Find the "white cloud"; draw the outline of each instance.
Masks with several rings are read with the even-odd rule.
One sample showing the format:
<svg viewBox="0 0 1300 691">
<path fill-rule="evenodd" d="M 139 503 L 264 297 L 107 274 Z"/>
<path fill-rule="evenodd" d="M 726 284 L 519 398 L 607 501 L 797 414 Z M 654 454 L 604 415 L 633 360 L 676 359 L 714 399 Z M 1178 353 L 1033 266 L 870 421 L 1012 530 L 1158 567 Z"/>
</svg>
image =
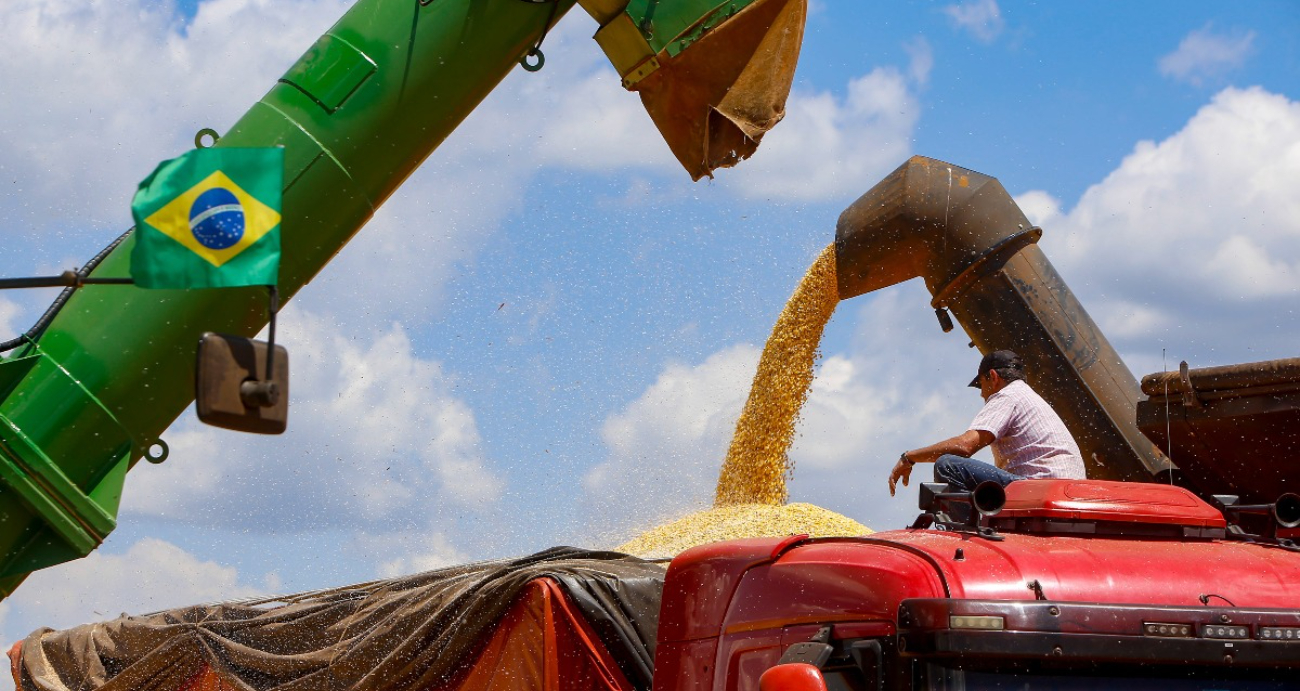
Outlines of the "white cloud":
<svg viewBox="0 0 1300 691">
<path fill-rule="evenodd" d="M 24 311 L 15 303 L 0 295 L 0 341 L 8 340 L 19 335 L 26 328 L 19 325 L 19 320 Z"/>
<path fill-rule="evenodd" d="M 7 610 L 4 631 L 10 641 L 17 640 L 41 625 L 61 629 L 81 624 L 115 618 L 122 613 L 139 614 L 192 604 L 266 595 L 265 587 L 275 587 L 274 578 L 259 586 L 242 581 L 235 568 L 200 559 L 173 544 L 152 537 L 135 542 L 124 554 L 107 554 L 101 551 L 93 552 L 85 558 L 36 572 L 5 603 Z"/>
<path fill-rule="evenodd" d="M 539 163 L 580 170 L 604 170 L 633 167 L 661 171 L 668 176 L 686 180 L 685 175 L 640 102 L 638 95 L 624 90 L 616 73 L 604 61 L 604 56 L 586 44 L 590 39 L 583 35 L 581 44 L 564 46 L 576 55 L 592 58 L 588 61 L 574 62 L 535 84 L 526 84 L 522 95 L 528 100 L 529 112 L 546 113 L 547 129 L 534 136 L 535 155 Z"/>
<path fill-rule="evenodd" d="M 1279 316 L 1289 310 L 1300 293 L 1300 203 L 1290 182 L 1300 178 L 1300 103 L 1259 88 L 1229 89 L 1219 93 L 1178 132 L 1161 142 L 1141 141 L 1113 173 L 1086 191 L 1076 206 L 1063 216 L 1047 194 L 1020 195 L 1031 213 L 1044 215 L 1044 250 L 1124 354 L 1145 363 L 1159 362 L 1158 347 L 1167 347 L 1174 361 L 1191 353 L 1207 364 L 1290 356 L 1294 350 L 1294 329 L 1279 329 Z"/>
<path fill-rule="evenodd" d="M 802 469 L 837 469 L 861 459 L 871 445 L 870 441 L 882 429 L 896 428 L 896 420 L 887 420 L 891 410 L 896 404 L 898 382 L 871 378 L 867 371 L 873 368 L 870 361 L 859 360 L 840 354 L 826 358 L 819 368 L 799 425 L 799 440 L 791 454 Z M 888 362 L 894 359 L 881 352 L 881 361 Z"/>
<path fill-rule="evenodd" d="M 354 341 L 320 316 L 292 309 L 281 315 L 282 340 L 290 350 L 292 372 L 289 432 L 277 437 L 252 436 L 205 427 L 187 417 L 164 435 L 173 452 L 165 465 L 136 469 L 128 489 L 123 510 L 202 524 L 256 526 L 261 529 L 304 530 L 334 525 L 363 526 L 400 519 L 409 523 L 412 510 L 433 506 L 486 507 L 500 496 L 505 483 L 485 458 L 473 412 L 454 394 L 455 380 L 443 373 L 439 364 L 416 356 L 402 327 L 394 325 L 371 340 Z"/>
<path fill-rule="evenodd" d="M 1240 30 L 1223 33 L 1216 33 L 1211 24 L 1192 32 L 1182 39 L 1177 49 L 1159 58 L 1158 69 L 1162 75 L 1197 86 L 1242 66 L 1253 51 L 1255 32 Z"/>
<path fill-rule="evenodd" d="M 469 562 L 471 557 L 456 547 L 445 534 L 437 532 L 422 532 L 393 535 L 383 538 L 368 536 L 364 539 L 372 542 L 377 541 L 384 546 L 384 551 L 392 557 L 379 564 L 378 575 L 382 578 L 392 578 Z"/>
<path fill-rule="evenodd" d="M 933 49 L 924 37 L 919 36 L 904 44 L 904 48 L 909 56 L 909 76 L 912 81 L 919 86 L 925 86 L 928 82 L 930 73 L 934 65 Z"/>
<path fill-rule="evenodd" d="M 818 200 L 855 197 L 907 157 L 911 150 L 911 138 L 919 117 L 919 104 L 911 82 L 898 69 L 884 66 L 851 81 L 843 98 L 829 92 L 812 93 L 794 92 L 788 103 L 784 121 L 765 136 L 759 151 L 742 166 L 719 175 L 719 183 L 743 198 L 774 200 L 789 199 Z M 925 52 L 918 52 L 913 57 L 914 73 L 923 72 Z"/>
<path fill-rule="evenodd" d="M 448 282 L 475 264 L 479 252 L 492 241 L 502 220 L 520 206 L 524 184 L 519 175 L 487 164 L 478 166 L 432 162 L 419 169 L 340 253 L 295 299 L 312 311 L 337 316 L 355 330 L 385 329 L 393 322 L 423 323 L 442 313 L 447 295 Z M 379 280 L 358 281 L 358 276 L 373 276 Z"/>
<path fill-rule="evenodd" d="M 1258 88 L 1224 90 L 1194 116 L 1182 130 L 1162 142 L 1140 142 L 1115 172 L 1086 191 L 1077 206 L 1063 219 L 1061 235 L 1069 238 L 1071 250 L 1064 254 L 1064 262 L 1108 275 L 1143 281 L 1158 279 L 1170 282 L 1170 286 L 1227 298 L 1239 297 L 1244 289 L 1253 295 L 1283 295 L 1296 291 L 1296 265 L 1300 260 L 1300 202 L 1291 191 L 1289 181 L 1300 175 L 1300 104 Z M 1269 257 L 1271 283 L 1257 286 L 1254 273 L 1261 265 L 1260 257 Z"/>
<path fill-rule="evenodd" d="M 208 0 L 187 27 L 172 4 L 132 0 L 70 4 L 35 0 L 15 0 L 0 4 L 0 64 L 23 65 L 0 81 L 0 99 L 17 106 L 0 110 L 0 173 L 8 188 L 0 208 L 14 228 L 31 228 L 27 233 L 57 234 L 64 249 L 71 237 L 80 237 L 92 253 L 130 224 L 128 205 L 136 184 L 159 161 L 192 146 L 193 133 L 204 126 L 225 130 L 345 9 L 346 0 L 312 0 L 273 2 L 266 0 Z M 64 257 L 52 255 L 47 261 L 61 262 Z"/>
<path fill-rule="evenodd" d="M 1062 213 L 1060 201 L 1046 192 L 1042 191 L 1031 191 L 1014 197 L 1014 200 L 1032 224 L 1042 227 L 1052 224 Z"/>
<path fill-rule="evenodd" d="M 605 421 L 601 435 L 610 456 L 587 473 L 583 480 L 590 505 L 597 510 L 597 521 L 608 520 L 610 529 L 616 530 L 622 525 L 647 525 L 651 521 L 711 502 L 719 471 L 757 364 L 759 351 L 750 346 L 738 345 L 714 354 L 699 365 L 669 364 L 642 395 Z"/>
<path fill-rule="evenodd" d="M 1104 303 L 1104 309 L 1097 314 L 1095 319 L 1099 327 L 1108 340 L 1135 339 L 1170 328 L 1173 324 L 1171 314 L 1156 307 L 1119 298 L 1109 300 Z"/>
<path fill-rule="evenodd" d="M 973 0 L 969 2 L 945 6 L 943 10 L 956 27 L 968 33 L 979 41 L 985 43 L 991 43 L 999 36 L 1005 25 L 1001 12 L 996 0 Z"/>
<path fill-rule="evenodd" d="M 1300 259 L 1294 255 L 1276 255 L 1252 239 L 1242 235 L 1234 235 L 1224 240 L 1202 266 L 1207 279 L 1244 298 L 1257 298 L 1300 293 Z"/>
</svg>

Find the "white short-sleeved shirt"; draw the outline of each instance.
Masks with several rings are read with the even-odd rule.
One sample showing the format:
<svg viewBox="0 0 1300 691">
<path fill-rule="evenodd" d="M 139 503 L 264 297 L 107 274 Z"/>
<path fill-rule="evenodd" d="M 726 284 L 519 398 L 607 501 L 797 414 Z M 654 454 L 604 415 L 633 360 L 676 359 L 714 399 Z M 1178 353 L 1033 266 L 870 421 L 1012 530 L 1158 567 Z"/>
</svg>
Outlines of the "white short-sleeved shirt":
<svg viewBox="0 0 1300 691">
<path fill-rule="evenodd" d="M 992 450 L 996 465 L 1006 471 L 1030 479 L 1052 478 L 1075 479 L 1087 478 L 1079 447 L 1060 418 L 1045 400 L 1022 380 L 1013 381 L 989 398 L 969 426 L 969 430 L 986 431 L 994 435 Z"/>
</svg>

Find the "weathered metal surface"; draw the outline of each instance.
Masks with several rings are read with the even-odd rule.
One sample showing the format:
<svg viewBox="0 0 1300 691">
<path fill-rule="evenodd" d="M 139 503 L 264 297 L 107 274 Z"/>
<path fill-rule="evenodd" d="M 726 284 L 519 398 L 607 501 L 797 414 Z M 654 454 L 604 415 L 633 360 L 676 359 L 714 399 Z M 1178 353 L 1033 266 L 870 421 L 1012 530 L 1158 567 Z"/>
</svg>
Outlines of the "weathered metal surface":
<svg viewBox="0 0 1300 691">
<path fill-rule="evenodd" d="M 934 297 L 932 307 L 949 309 L 982 353 L 1011 348 L 1024 358 L 1030 384 L 1055 408 L 1080 445 L 1091 479 L 1146 480 L 1170 467 L 1169 462 L 1136 427 L 1133 413 L 1141 396 L 1137 381 L 1036 244 L 1039 233 L 995 178 L 919 155 L 909 160 L 844 211 L 839 220 L 836 239 L 838 289 L 843 300 L 920 276 Z"/>
<path fill-rule="evenodd" d="M 1186 482 L 1203 494 L 1236 494 L 1243 503 L 1274 502 L 1283 492 L 1300 492 L 1300 358 L 1288 359 L 1186 370 L 1186 378 L 1178 372 L 1155 373 L 1142 378 L 1142 388 L 1151 398 L 1138 404 L 1136 414 L 1138 427 L 1177 463 Z"/>
<path fill-rule="evenodd" d="M 640 93 L 643 104 L 676 157 L 696 181 L 718 168 L 733 166 L 755 152 L 763 135 L 783 118 L 803 35 L 807 0 L 758 0 L 732 14 L 714 12 L 709 18 L 717 23 L 675 53 L 672 44 L 655 54 L 659 67 L 628 87 Z"/>
<path fill-rule="evenodd" d="M 1169 394 L 1181 394 L 1190 390 L 1198 393 L 1216 391 L 1226 392 L 1248 388 L 1270 386 L 1300 386 L 1300 357 L 1276 360 L 1192 369 L 1188 370 L 1190 389 L 1178 372 L 1163 372 L 1146 375 L 1141 379 L 1141 391 L 1149 396 L 1159 396 Z"/>
</svg>

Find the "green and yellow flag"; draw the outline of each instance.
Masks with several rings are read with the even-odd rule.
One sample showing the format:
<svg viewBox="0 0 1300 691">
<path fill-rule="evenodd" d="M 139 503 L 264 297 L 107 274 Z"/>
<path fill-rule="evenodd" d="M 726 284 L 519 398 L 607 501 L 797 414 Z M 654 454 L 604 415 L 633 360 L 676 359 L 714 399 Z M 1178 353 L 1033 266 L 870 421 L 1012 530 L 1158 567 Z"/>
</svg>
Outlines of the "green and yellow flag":
<svg viewBox="0 0 1300 691">
<path fill-rule="evenodd" d="M 280 253 L 281 196 L 283 176 L 283 148 L 229 148 L 215 147 L 191 151 L 162 163 L 141 183 L 131 205 L 136 226 L 135 243 L 131 257 L 131 273 L 136 285 L 148 288 L 204 288 L 277 284 Z"/>
</svg>

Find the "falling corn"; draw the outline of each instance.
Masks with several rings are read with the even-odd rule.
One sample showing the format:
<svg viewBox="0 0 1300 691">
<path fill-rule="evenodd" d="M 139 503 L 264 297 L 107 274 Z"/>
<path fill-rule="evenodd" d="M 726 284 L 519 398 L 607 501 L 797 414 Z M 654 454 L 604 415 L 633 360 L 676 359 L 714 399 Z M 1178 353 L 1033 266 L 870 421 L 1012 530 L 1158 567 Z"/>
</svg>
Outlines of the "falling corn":
<svg viewBox="0 0 1300 691">
<path fill-rule="evenodd" d="M 788 497 L 786 482 L 794 470 L 788 454 L 800 412 L 812 383 L 822 333 L 839 301 L 836 280 L 834 244 L 822 251 L 805 275 L 780 315 L 766 344 L 719 477 L 715 495 L 715 506 L 746 504 L 784 505 Z"/>
<path fill-rule="evenodd" d="M 763 352 L 717 483 L 714 508 L 697 512 L 652 529 L 615 549 L 643 557 L 672 557 L 689 548 L 711 542 L 734 539 L 808 534 L 818 537 L 865 535 L 873 531 L 856 521 L 826 509 L 803 503 L 786 505 L 788 494 L 786 482 L 794 470 L 788 455 L 798 417 L 812 383 L 822 333 L 838 303 L 834 246 L 829 246 L 819 255 L 780 314 Z"/>
</svg>

